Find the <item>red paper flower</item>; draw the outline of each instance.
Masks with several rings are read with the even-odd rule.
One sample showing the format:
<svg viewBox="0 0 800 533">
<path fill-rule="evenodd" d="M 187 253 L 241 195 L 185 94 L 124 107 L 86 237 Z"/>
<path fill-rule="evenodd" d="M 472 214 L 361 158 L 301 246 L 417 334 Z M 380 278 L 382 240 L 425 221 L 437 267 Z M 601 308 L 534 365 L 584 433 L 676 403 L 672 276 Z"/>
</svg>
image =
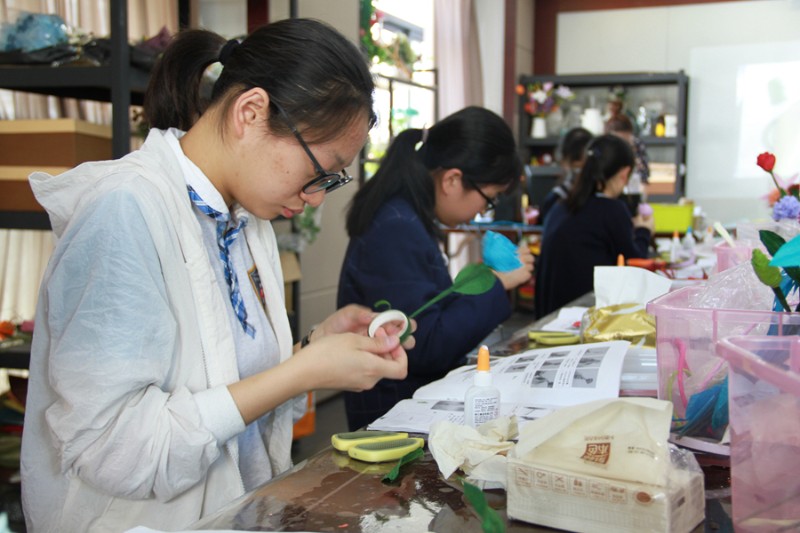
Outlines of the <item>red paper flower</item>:
<svg viewBox="0 0 800 533">
<path fill-rule="evenodd" d="M 772 172 L 774 168 L 776 160 L 776 156 L 769 152 L 764 152 L 759 154 L 757 158 L 757 165 L 767 172 Z"/>
</svg>

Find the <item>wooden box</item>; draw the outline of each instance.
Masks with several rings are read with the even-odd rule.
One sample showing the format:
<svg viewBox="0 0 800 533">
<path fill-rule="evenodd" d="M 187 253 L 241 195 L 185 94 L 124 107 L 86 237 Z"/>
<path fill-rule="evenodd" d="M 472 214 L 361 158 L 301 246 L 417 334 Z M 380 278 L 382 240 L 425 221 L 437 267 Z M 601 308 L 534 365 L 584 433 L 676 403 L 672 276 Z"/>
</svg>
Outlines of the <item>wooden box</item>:
<svg viewBox="0 0 800 533">
<path fill-rule="evenodd" d="M 0 121 L 0 165 L 5 166 L 65 167 L 70 168 L 87 161 L 112 159 L 111 128 L 74 119 L 43 119 L 41 120 L 12 120 Z"/>
<path fill-rule="evenodd" d="M 43 171 L 52 174 L 58 174 L 86 161 L 112 159 L 111 128 L 73 119 L 43 119 L 39 120 L 0 120 L 0 211 L 40 211 L 41 207 L 35 200 L 27 180 L 29 175 L 35 171 Z"/>
</svg>

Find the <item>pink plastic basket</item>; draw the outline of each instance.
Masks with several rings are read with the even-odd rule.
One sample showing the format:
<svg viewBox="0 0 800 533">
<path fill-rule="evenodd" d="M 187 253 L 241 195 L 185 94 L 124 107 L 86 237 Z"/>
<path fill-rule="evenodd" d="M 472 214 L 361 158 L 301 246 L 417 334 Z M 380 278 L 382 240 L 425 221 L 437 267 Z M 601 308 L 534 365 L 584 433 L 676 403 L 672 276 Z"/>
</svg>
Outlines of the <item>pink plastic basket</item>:
<svg viewBox="0 0 800 533">
<path fill-rule="evenodd" d="M 713 247 L 717 260 L 717 266 L 716 271 L 721 272 L 748 260 L 749 262 L 752 252 L 752 247 L 742 244 L 738 244 L 732 248 L 725 241 L 717 244 Z"/>
<path fill-rule="evenodd" d="M 688 402 L 692 395 L 722 381 L 727 374 L 725 361 L 715 356 L 714 343 L 726 337 L 740 335 L 777 335 L 792 334 L 793 329 L 786 330 L 787 325 L 800 326 L 800 317 L 796 314 L 730 309 L 692 308 L 689 304 L 699 292 L 704 290 L 703 286 L 690 286 L 666 294 L 648 303 L 647 311 L 656 317 L 656 342 L 657 354 L 658 398 L 673 402 L 675 421 L 673 429 L 681 427 Z"/>
<path fill-rule="evenodd" d="M 717 343 L 716 352 L 729 363 L 730 373 L 729 386 L 731 445 L 732 509 L 735 532 L 755 533 L 800 530 L 800 337 L 749 336 L 725 338 Z"/>
</svg>

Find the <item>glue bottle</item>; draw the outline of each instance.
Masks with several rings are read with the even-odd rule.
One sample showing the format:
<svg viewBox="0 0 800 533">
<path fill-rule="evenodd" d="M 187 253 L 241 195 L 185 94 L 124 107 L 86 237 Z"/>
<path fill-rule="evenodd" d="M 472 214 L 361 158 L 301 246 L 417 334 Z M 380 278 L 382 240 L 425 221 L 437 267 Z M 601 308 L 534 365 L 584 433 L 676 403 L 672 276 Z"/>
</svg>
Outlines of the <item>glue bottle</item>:
<svg viewBox="0 0 800 533">
<path fill-rule="evenodd" d="M 692 226 L 689 226 L 685 235 L 682 241 L 682 246 L 683 250 L 687 252 L 690 258 L 694 256 L 694 251 L 696 244 L 696 239 L 694 238 Z"/>
<path fill-rule="evenodd" d="M 479 348 L 477 367 L 473 384 L 465 393 L 465 423 L 470 426 L 477 427 L 486 422 L 498 417 L 500 405 L 500 391 L 492 385 L 492 375 L 490 371 L 490 354 L 487 346 L 483 345 Z"/>
<path fill-rule="evenodd" d="M 679 235 L 679 233 L 676 229 L 673 234 L 670 250 L 670 263 L 677 263 L 680 258 L 680 253 L 682 248 L 682 244 Z"/>
</svg>

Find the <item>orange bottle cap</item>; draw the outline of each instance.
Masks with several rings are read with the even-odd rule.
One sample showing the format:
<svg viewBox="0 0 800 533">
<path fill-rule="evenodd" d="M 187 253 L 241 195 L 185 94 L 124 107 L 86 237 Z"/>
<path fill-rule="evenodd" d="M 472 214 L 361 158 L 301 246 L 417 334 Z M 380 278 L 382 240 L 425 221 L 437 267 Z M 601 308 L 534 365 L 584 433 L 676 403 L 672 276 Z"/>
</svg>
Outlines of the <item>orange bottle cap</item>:
<svg viewBox="0 0 800 533">
<path fill-rule="evenodd" d="M 485 345 L 481 345 L 478 352 L 477 369 L 479 371 L 490 371 L 490 355 L 488 347 Z"/>
</svg>

